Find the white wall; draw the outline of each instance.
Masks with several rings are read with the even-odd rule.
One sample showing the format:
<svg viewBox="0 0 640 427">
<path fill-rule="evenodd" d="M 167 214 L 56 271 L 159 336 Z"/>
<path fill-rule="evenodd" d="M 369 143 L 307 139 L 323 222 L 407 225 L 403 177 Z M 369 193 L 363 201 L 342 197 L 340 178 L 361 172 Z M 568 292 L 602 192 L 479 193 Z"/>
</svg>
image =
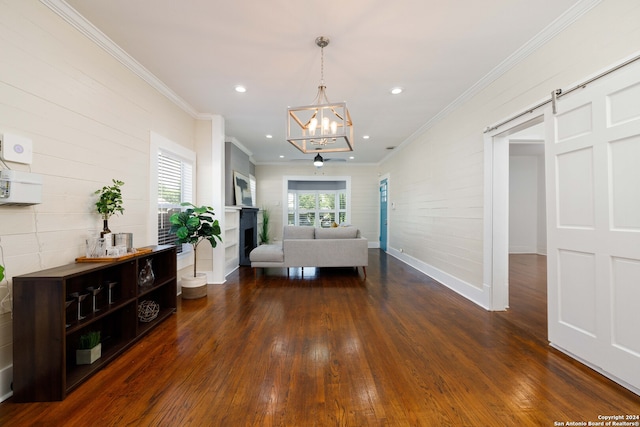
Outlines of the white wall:
<svg viewBox="0 0 640 427">
<path fill-rule="evenodd" d="M 509 253 L 523 253 L 546 254 L 546 222 L 545 199 L 545 186 L 543 145 L 532 146 L 531 144 L 511 144 L 511 153 L 509 159 Z M 530 150 L 533 146 L 540 149 Z M 540 151 L 536 155 L 534 151 Z"/>
<path fill-rule="evenodd" d="M 430 126 L 398 149 L 382 164 L 380 172 L 390 174 L 389 201 L 397 205 L 389 214 L 389 252 L 433 276 L 485 307 L 492 289 L 483 282 L 483 187 L 484 173 L 483 132 L 485 128 L 548 98 L 553 89 L 570 87 L 638 52 L 640 44 L 640 3 L 635 0 L 608 0 L 602 2 L 558 35 L 501 76 L 490 85 L 460 105 L 440 121 Z"/>
<path fill-rule="evenodd" d="M 32 165 L 8 164 L 14 170 L 28 170 L 43 175 L 43 204 L 29 207 L 0 207 L 0 242 L 9 279 L 14 276 L 72 262 L 84 253 L 84 240 L 89 230 L 101 230 L 101 218 L 94 211 L 94 191 L 116 178 L 123 181 L 124 215 L 110 219 L 110 228 L 115 232 L 134 232 L 134 245 L 141 246 L 152 243 L 146 227 L 149 216 L 149 139 L 151 130 L 195 151 L 195 120 L 39 2 L 19 0 L 3 0 L 0 5 L 0 132 L 11 132 L 33 140 L 34 153 Z M 12 363 L 11 325 L 10 314 L 1 314 L 0 322 L 0 396 L 5 396 L 9 386 L 3 373 Z"/>
<path fill-rule="evenodd" d="M 538 181 L 537 176 L 537 158 L 533 156 L 510 156 L 509 199 L 509 253 L 535 253 L 537 249 L 537 215 L 538 211 L 537 204 Z"/>
</svg>

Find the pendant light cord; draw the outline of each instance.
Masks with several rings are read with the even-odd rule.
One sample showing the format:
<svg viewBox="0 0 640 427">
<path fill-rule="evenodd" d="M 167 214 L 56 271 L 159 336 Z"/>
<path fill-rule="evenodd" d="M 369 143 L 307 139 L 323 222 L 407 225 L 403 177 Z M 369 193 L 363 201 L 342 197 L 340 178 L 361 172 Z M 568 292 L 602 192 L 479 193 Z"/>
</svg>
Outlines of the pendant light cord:
<svg viewBox="0 0 640 427">
<path fill-rule="evenodd" d="M 324 48 L 325 47 L 321 46 L 321 86 L 325 86 L 324 77 Z"/>
</svg>

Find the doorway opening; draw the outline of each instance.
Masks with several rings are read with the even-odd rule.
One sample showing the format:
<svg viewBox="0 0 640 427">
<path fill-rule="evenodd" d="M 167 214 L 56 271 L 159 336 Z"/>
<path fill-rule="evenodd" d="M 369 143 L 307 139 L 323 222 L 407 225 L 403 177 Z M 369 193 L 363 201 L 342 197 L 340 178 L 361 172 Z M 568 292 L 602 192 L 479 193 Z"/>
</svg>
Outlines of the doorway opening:
<svg viewBox="0 0 640 427">
<path fill-rule="evenodd" d="M 387 251 L 388 235 L 388 213 L 389 205 L 388 207 L 389 191 L 389 174 L 385 174 L 384 176 L 380 177 L 379 182 L 379 246 L 381 250 L 385 252 Z"/>
<path fill-rule="evenodd" d="M 537 336 L 540 340 L 547 341 L 547 331 L 546 228 L 546 203 L 544 141 L 544 126 L 541 122 L 508 136 L 509 148 L 508 219 L 508 293 L 509 321 Z"/>
<path fill-rule="evenodd" d="M 545 137 L 543 115 L 528 120 L 514 121 L 511 127 L 498 133 L 491 134 L 485 137 L 485 169 L 488 175 L 485 186 L 485 220 L 484 279 L 490 291 L 489 309 L 496 311 L 509 309 L 509 254 L 529 254 L 546 255 L 546 216 L 545 193 L 544 142 Z"/>
</svg>

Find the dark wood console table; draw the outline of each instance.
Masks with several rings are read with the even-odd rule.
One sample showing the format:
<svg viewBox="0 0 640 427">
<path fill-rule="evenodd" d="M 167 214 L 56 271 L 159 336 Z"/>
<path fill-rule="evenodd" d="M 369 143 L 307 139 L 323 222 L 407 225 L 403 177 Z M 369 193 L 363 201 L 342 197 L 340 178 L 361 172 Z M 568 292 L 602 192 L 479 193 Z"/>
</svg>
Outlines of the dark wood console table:
<svg viewBox="0 0 640 427">
<path fill-rule="evenodd" d="M 14 400 L 18 402 L 63 400 L 66 395 L 123 352 L 145 334 L 176 311 L 176 246 L 153 246 L 150 251 L 124 260 L 92 263 L 75 263 L 15 277 L 13 281 L 14 304 L 13 327 L 14 342 L 13 346 Z M 91 331 L 101 331 L 102 356 L 91 365 L 76 365 L 75 354 L 80 336 Z M 77 301 L 67 306 L 66 301 L 70 294 L 76 292 L 85 293 L 87 288 L 101 286 L 102 290 L 96 296 L 96 311 L 93 311 L 93 300 L 91 294 L 81 302 L 79 320 Z M 143 301 L 153 301 L 159 305 L 158 315 L 151 321 L 139 321 L 138 308 Z M 138 286 L 138 275 L 150 259 L 155 279 L 151 285 L 144 287 Z M 109 304 L 109 283 L 112 283 L 111 304 Z"/>
</svg>

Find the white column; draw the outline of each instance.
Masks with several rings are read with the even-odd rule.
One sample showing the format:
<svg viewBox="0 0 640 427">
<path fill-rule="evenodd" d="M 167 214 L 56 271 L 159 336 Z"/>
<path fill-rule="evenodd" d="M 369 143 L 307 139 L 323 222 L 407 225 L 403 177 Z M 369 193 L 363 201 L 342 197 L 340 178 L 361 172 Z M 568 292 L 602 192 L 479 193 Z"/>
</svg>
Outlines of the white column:
<svg viewBox="0 0 640 427">
<path fill-rule="evenodd" d="M 196 188 L 196 205 L 205 205 L 213 207 L 215 213 L 215 217 L 219 222 L 222 230 L 225 230 L 225 214 L 224 205 L 225 183 L 225 139 L 224 118 L 218 114 L 199 118 L 196 127 L 197 175 Z M 225 282 L 225 249 L 223 243 L 219 243 L 214 250 L 207 244 L 202 243 L 198 249 L 198 264 L 207 275 L 208 283 L 221 284 Z"/>
</svg>

